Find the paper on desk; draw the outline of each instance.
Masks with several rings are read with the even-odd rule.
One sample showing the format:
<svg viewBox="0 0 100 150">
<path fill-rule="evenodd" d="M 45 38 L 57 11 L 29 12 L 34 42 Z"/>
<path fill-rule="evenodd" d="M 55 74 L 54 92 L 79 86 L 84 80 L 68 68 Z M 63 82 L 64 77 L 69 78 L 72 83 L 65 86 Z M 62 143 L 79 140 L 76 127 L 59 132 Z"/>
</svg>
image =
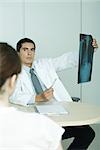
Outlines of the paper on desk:
<svg viewBox="0 0 100 150">
<path fill-rule="evenodd" d="M 53 104 L 49 105 L 51 104 L 47 105 L 37 105 L 35 106 L 38 113 L 39 112 L 41 114 L 54 115 L 59 115 L 68 114 L 68 110 L 67 112 L 66 109 L 62 106 L 58 104 L 52 105 Z"/>
</svg>

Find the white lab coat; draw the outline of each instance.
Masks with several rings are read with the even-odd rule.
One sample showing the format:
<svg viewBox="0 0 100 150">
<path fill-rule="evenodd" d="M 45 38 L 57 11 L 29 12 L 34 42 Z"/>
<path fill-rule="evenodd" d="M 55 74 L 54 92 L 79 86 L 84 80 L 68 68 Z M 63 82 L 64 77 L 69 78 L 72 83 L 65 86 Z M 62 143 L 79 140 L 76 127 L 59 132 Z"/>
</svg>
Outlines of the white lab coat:
<svg viewBox="0 0 100 150">
<path fill-rule="evenodd" d="M 68 52 L 70 53 L 65 53 L 65 54 L 59 57 L 51 59 L 52 58 L 39 59 L 41 60 L 34 61 L 34 66 L 35 70 L 43 83 L 46 87 L 47 88 L 49 88 L 52 84 L 55 79 L 57 79 L 53 87 L 54 91 L 54 98 L 58 101 L 72 101 L 71 97 L 70 96 L 59 78 L 57 74 L 57 71 L 60 71 L 64 69 L 70 68 L 74 66 L 77 66 L 78 62 L 78 54 L 73 52 Z M 27 74 L 23 68 L 22 71 L 18 77 L 16 87 L 14 92 L 9 99 L 10 99 L 10 102 L 17 104 L 26 105 L 28 104 L 30 100 L 32 100 L 34 104 L 35 100 L 35 98 L 36 94 L 34 89 L 33 86 L 32 82 L 29 78 Z"/>
</svg>

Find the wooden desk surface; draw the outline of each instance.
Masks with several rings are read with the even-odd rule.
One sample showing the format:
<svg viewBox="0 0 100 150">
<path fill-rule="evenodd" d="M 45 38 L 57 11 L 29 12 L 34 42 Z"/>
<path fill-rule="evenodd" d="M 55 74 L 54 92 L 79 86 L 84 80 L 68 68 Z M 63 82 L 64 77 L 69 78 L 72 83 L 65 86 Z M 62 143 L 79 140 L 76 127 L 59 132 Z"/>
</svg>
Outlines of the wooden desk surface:
<svg viewBox="0 0 100 150">
<path fill-rule="evenodd" d="M 68 102 L 70 103 L 65 102 L 61 102 L 61 106 L 62 104 L 63 106 L 69 113 L 65 115 L 49 115 L 50 118 L 58 123 L 59 125 L 64 126 L 73 126 L 84 125 L 91 124 L 100 123 L 100 106 L 96 106 L 88 104 L 85 104 L 80 102 L 76 103 L 78 102 Z M 27 111 L 32 113 L 32 112 L 36 111 L 34 109 L 34 106 L 25 107 L 14 105 L 12 105 L 23 111 Z"/>
</svg>

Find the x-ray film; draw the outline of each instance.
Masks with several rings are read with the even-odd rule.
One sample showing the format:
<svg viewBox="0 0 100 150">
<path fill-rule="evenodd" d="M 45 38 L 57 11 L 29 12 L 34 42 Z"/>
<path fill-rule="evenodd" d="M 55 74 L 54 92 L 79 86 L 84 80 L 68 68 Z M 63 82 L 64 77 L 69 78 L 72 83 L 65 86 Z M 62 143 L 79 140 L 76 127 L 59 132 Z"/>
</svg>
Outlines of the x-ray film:
<svg viewBox="0 0 100 150">
<path fill-rule="evenodd" d="M 80 42 L 79 53 L 79 57 L 78 72 L 78 83 L 81 83 L 91 81 L 92 68 L 93 60 L 94 49 L 92 45 L 92 43 L 93 39 L 91 35 L 81 34 L 80 35 Z"/>
</svg>

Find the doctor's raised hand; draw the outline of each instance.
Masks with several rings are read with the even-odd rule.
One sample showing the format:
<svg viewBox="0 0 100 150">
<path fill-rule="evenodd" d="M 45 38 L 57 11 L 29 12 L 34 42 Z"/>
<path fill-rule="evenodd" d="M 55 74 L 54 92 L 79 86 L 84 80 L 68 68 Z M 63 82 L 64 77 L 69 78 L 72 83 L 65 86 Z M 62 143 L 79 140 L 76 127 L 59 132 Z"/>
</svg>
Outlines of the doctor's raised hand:
<svg viewBox="0 0 100 150">
<path fill-rule="evenodd" d="M 98 45 L 96 39 L 93 39 L 92 45 L 94 48 L 94 49 L 98 48 Z"/>
</svg>

